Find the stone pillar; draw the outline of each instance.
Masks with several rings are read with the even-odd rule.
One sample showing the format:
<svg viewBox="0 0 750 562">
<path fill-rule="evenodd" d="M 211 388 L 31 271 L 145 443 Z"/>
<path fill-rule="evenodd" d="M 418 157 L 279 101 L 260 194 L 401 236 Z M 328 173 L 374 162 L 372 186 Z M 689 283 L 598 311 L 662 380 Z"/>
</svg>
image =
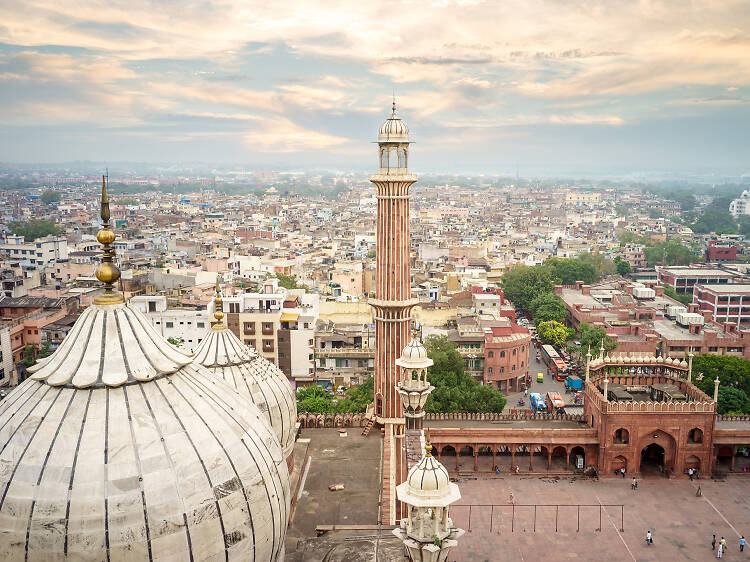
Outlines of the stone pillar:
<svg viewBox="0 0 750 562">
<path fill-rule="evenodd" d="M 603 387 L 604 393 L 604 401 L 607 402 L 608 402 L 608 385 L 609 381 L 608 378 L 605 378 L 604 383 L 604 389 Z"/>
<path fill-rule="evenodd" d="M 534 451 L 534 446 L 532 445 L 533 446 L 529 446 L 529 471 L 533 473 L 533 465 L 532 463 Z"/>
<path fill-rule="evenodd" d="M 497 465 L 496 456 L 496 447 L 497 446 L 493 445 L 492 456 L 493 454 L 493 465 L 492 463 L 493 469 Z"/>
<path fill-rule="evenodd" d="M 688 357 L 688 369 L 687 378 L 688 382 L 692 382 L 692 365 L 693 357 L 692 348 L 690 348 L 690 351 Z"/>
<path fill-rule="evenodd" d="M 717 376 L 714 382 L 715 383 L 714 390 L 714 398 L 713 396 L 714 402 L 718 402 L 718 394 L 719 384 L 720 382 L 718 376 Z"/>
<path fill-rule="evenodd" d="M 474 471 L 477 472 L 478 472 L 478 450 L 475 450 L 474 453 Z"/>
<path fill-rule="evenodd" d="M 551 469 L 551 462 L 552 454 L 550 449 L 548 449 L 548 462 L 547 471 L 549 472 Z"/>
<path fill-rule="evenodd" d="M 511 471 L 512 473 L 515 469 L 515 446 L 511 451 Z"/>
</svg>

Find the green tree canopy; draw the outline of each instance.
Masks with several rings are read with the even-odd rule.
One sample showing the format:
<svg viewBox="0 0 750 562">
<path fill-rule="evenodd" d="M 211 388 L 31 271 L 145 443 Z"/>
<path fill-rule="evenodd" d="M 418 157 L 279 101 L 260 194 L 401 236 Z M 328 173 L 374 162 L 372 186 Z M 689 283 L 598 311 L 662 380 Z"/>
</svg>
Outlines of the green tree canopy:
<svg viewBox="0 0 750 562">
<path fill-rule="evenodd" d="M 555 321 L 548 321 L 537 324 L 537 332 L 539 337 L 546 343 L 558 347 L 563 346 L 573 332 L 563 324 Z"/>
<path fill-rule="evenodd" d="M 306 413 L 363 413 L 369 404 L 373 402 L 374 379 L 371 375 L 363 384 L 348 388 L 344 398 L 336 398 L 327 390 L 317 385 L 308 386 L 298 389 L 296 394 L 298 411 Z"/>
<path fill-rule="evenodd" d="M 430 358 L 434 361 L 434 365 L 428 369 L 428 379 L 435 388 L 428 399 L 425 409 L 429 412 L 486 412 L 501 413 L 505 405 L 506 401 L 501 392 L 494 389 L 489 386 L 483 386 L 464 370 L 464 362 L 454 343 L 445 336 L 439 336 L 431 335 L 426 338 L 424 344 Z"/>
<path fill-rule="evenodd" d="M 621 256 L 616 256 L 614 261 L 616 268 L 618 274 L 624 276 L 630 275 L 632 273 L 632 269 L 628 261 L 624 260 Z"/>
<path fill-rule="evenodd" d="M 709 396 L 713 396 L 714 388 L 714 381 L 718 376 L 720 383 L 720 388 L 737 388 L 750 397 L 750 361 L 739 357 L 702 354 L 694 357 L 692 370 L 694 383 Z M 749 409 L 746 413 L 750 413 Z"/>
<path fill-rule="evenodd" d="M 590 265 L 594 269 L 595 275 L 594 281 L 615 273 L 616 267 L 613 261 L 598 251 L 581 253 L 576 259 L 581 263 Z M 585 282 L 588 282 L 584 279 Z"/>
<path fill-rule="evenodd" d="M 726 415 L 724 414 L 740 415 L 750 413 L 750 400 L 745 392 L 739 388 L 731 387 L 720 387 L 718 393 L 717 409 L 719 414 Z"/>
<path fill-rule="evenodd" d="M 568 314 L 567 310 L 562 300 L 553 292 L 548 292 L 537 295 L 531 302 L 531 310 L 535 324 L 552 320 L 563 323 L 566 319 Z"/>
<path fill-rule="evenodd" d="M 573 285 L 577 281 L 582 281 L 587 284 L 593 283 L 597 278 L 597 272 L 595 266 L 589 261 L 580 259 L 558 258 L 553 257 L 546 260 L 543 265 L 551 269 L 552 275 L 558 284 L 567 285 Z"/>
<path fill-rule="evenodd" d="M 532 300 L 540 294 L 553 292 L 556 281 L 554 280 L 550 269 L 542 266 L 534 266 L 530 267 L 521 265 L 514 268 L 503 275 L 501 282 L 505 296 L 513 302 L 518 309 L 529 312 L 532 312 Z"/>
<path fill-rule="evenodd" d="M 601 348 L 602 342 L 604 343 L 604 348 L 606 352 L 610 351 L 618 345 L 615 340 L 607 335 L 605 329 L 599 326 L 589 324 L 584 322 L 580 324 L 577 333 L 578 341 L 580 341 L 580 347 L 579 352 L 586 353 L 590 347 L 592 351 L 592 355 L 596 355 Z"/>
<path fill-rule="evenodd" d="M 12 233 L 24 237 L 25 242 L 31 242 L 35 240 L 46 236 L 59 234 L 61 228 L 53 222 L 45 220 L 33 220 L 29 221 L 21 221 L 9 223 L 9 227 Z"/>
<path fill-rule="evenodd" d="M 701 256 L 682 244 L 678 238 L 673 238 L 666 242 L 661 242 L 649 247 L 644 248 L 644 253 L 648 262 L 649 266 L 659 263 L 670 266 L 677 265 L 688 265 L 693 262 L 701 261 Z"/>
<path fill-rule="evenodd" d="M 693 299 L 691 293 L 684 293 L 680 294 L 676 292 L 676 290 L 669 285 L 663 285 L 664 289 L 664 295 L 677 301 L 684 305 L 687 305 L 691 303 Z"/>
<path fill-rule="evenodd" d="M 730 213 L 725 210 L 721 210 L 707 209 L 700 217 L 697 222 L 692 225 L 692 230 L 696 233 L 737 234 L 737 223 Z"/>
<path fill-rule="evenodd" d="M 43 203 L 48 204 L 59 202 L 62 198 L 62 193 L 55 191 L 50 190 L 43 192 L 40 198 Z"/>
<path fill-rule="evenodd" d="M 302 289 L 309 290 L 309 287 L 303 284 L 298 283 L 296 275 L 289 275 L 281 273 L 277 273 L 271 277 L 276 277 L 279 281 L 279 286 L 288 289 Z"/>
</svg>

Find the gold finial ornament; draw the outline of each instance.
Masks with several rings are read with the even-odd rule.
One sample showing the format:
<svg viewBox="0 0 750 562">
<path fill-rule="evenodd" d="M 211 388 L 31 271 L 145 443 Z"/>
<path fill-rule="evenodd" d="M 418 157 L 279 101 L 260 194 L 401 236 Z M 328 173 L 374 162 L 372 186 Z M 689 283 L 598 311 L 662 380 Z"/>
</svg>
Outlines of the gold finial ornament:
<svg viewBox="0 0 750 562">
<path fill-rule="evenodd" d="M 431 457 L 432 446 L 430 440 L 430 436 L 429 429 L 425 429 L 425 457 Z"/>
<path fill-rule="evenodd" d="M 94 299 L 94 304 L 100 305 L 119 304 L 124 302 L 124 298 L 120 293 L 115 291 L 113 285 L 119 280 L 121 275 L 120 271 L 114 263 L 115 250 L 111 246 L 115 239 L 115 234 L 110 227 L 110 211 L 107 190 L 106 177 L 102 175 L 101 216 L 102 222 L 102 228 L 97 235 L 97 239 L 103 247 L 102 263 L 98 267 L 95 274 L 98 280 L 105 284 L 105 292 Z"/>
<path fill-rule="evenodd" d="M 214 303 L 215 307 L 214 317 L 216 321 L 213 326 L 213 329 L 219 330 L 225 328 L 222 322 L 224 315 L 222 308 L 222 304 L 223 302 L 221 294 L 219 277 L 218 274 L 216 280 L 215 299 Z"/>
</svg>

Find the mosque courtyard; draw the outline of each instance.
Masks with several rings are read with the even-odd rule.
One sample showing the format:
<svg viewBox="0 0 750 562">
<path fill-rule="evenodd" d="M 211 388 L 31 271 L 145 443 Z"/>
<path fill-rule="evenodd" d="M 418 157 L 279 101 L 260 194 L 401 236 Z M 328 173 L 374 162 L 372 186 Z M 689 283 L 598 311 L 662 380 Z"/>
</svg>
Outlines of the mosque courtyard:
<svg viewBox="0 0 750 562">
<path fill-rule="evenodd" d="M 741 474 L 728 476 L 721 480 L 668 480 L 656 476 L 640 480 L 637 491 L 631 490 L 631 478 L 594 480 L 572 476 L 543 476 L 522 473 L 457 480 L 462 497 L 451 509 L 454 525 L 467 531 L 448 558 L 460 562 L 562 560 L 591 561 L 708 560 L 715 556 L 710 545 L 712 533 L 726 537 L 729 546 L 726 558 L 750 557 L 750 552 L 739 553 L 740 535 L 750 536 L 750 478 Z M 400 546 L 386 526 L 381 530 L 379 542 L 377 526 L 380 448 L 382 441 L 375 433 L 364 439 L 357 428 L 350 428 L 347 437 L 340 437 L 335 429 L 303 429 L 302 437 L 310 439 L 311 460 L 304 489 L 287 536 L 287 557 L 292 560 L 321 560 L 320 553 L 330 553 L 330 560 L 400 560 Z M 315 538 L 317 525 L 342 525 L 344 529 Z M 334 492 L 327 490 L 330 483 L 344 483 L 344 490 Z M 650 529 L 653 534 L 653 546 L 645 545 L 645 534 Z M 351 554 L 355 544 L 358 551 L 356 557 Z M 702 495 L 695 496 L 699 485 Z"/>
</svg>

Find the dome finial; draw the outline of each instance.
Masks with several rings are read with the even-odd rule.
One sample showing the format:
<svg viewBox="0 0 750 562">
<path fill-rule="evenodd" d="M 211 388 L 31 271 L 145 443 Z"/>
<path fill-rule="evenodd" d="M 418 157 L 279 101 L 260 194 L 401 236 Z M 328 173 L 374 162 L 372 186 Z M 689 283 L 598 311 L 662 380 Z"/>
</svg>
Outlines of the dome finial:
<svg viewBox="0 0 750 562">
<path fill-rule="evenodd" d="M 392 117 L 395 117 L 396 113 L 396 106 L 395 93 L 395 89 L 393 90 L 392 107 Z"/>
<path fill-rule="evenodd" d="M 430 437 L 429 428 L 425 430 L 425 457 L 431 457 L 432 446 L 430 441 Z"/>
<path fill-rule="evenodd" d="M 105 284 L 105 290 L 103 294 L 95 298 L 94 303 L 98 305 L 119 304 L 124 302 L 123 296 L 114 290 L 113 286 L 116 281 L 120 279 L 121 274 L 114 262 L 115 251 L 111 246 L 115 239 L 115 235 L 110 226 L 110 211 L 107 190 L 107 176 L 103 175 L 102 180 L 101 207 L 100 216 L 103 222 L 102 228 L 97 234 L 97 239 L 103 247 L 103 251 L 102 262 L 98 267 L 95 274 L 98 280 Z"/>
<path fill-rule="evenodd" d="M 215 298 L 214 302 L 215 306 L 214 319 L 215 317 L 216 322 L 213 327 L 215 329 L 223 329 L 224 327 L 222 321 L 224 315 L 222 305 L 223 302 L 221 294 L 220 283 L 220 277 L 218 274 L 216 278 Z"/>
</svg>

